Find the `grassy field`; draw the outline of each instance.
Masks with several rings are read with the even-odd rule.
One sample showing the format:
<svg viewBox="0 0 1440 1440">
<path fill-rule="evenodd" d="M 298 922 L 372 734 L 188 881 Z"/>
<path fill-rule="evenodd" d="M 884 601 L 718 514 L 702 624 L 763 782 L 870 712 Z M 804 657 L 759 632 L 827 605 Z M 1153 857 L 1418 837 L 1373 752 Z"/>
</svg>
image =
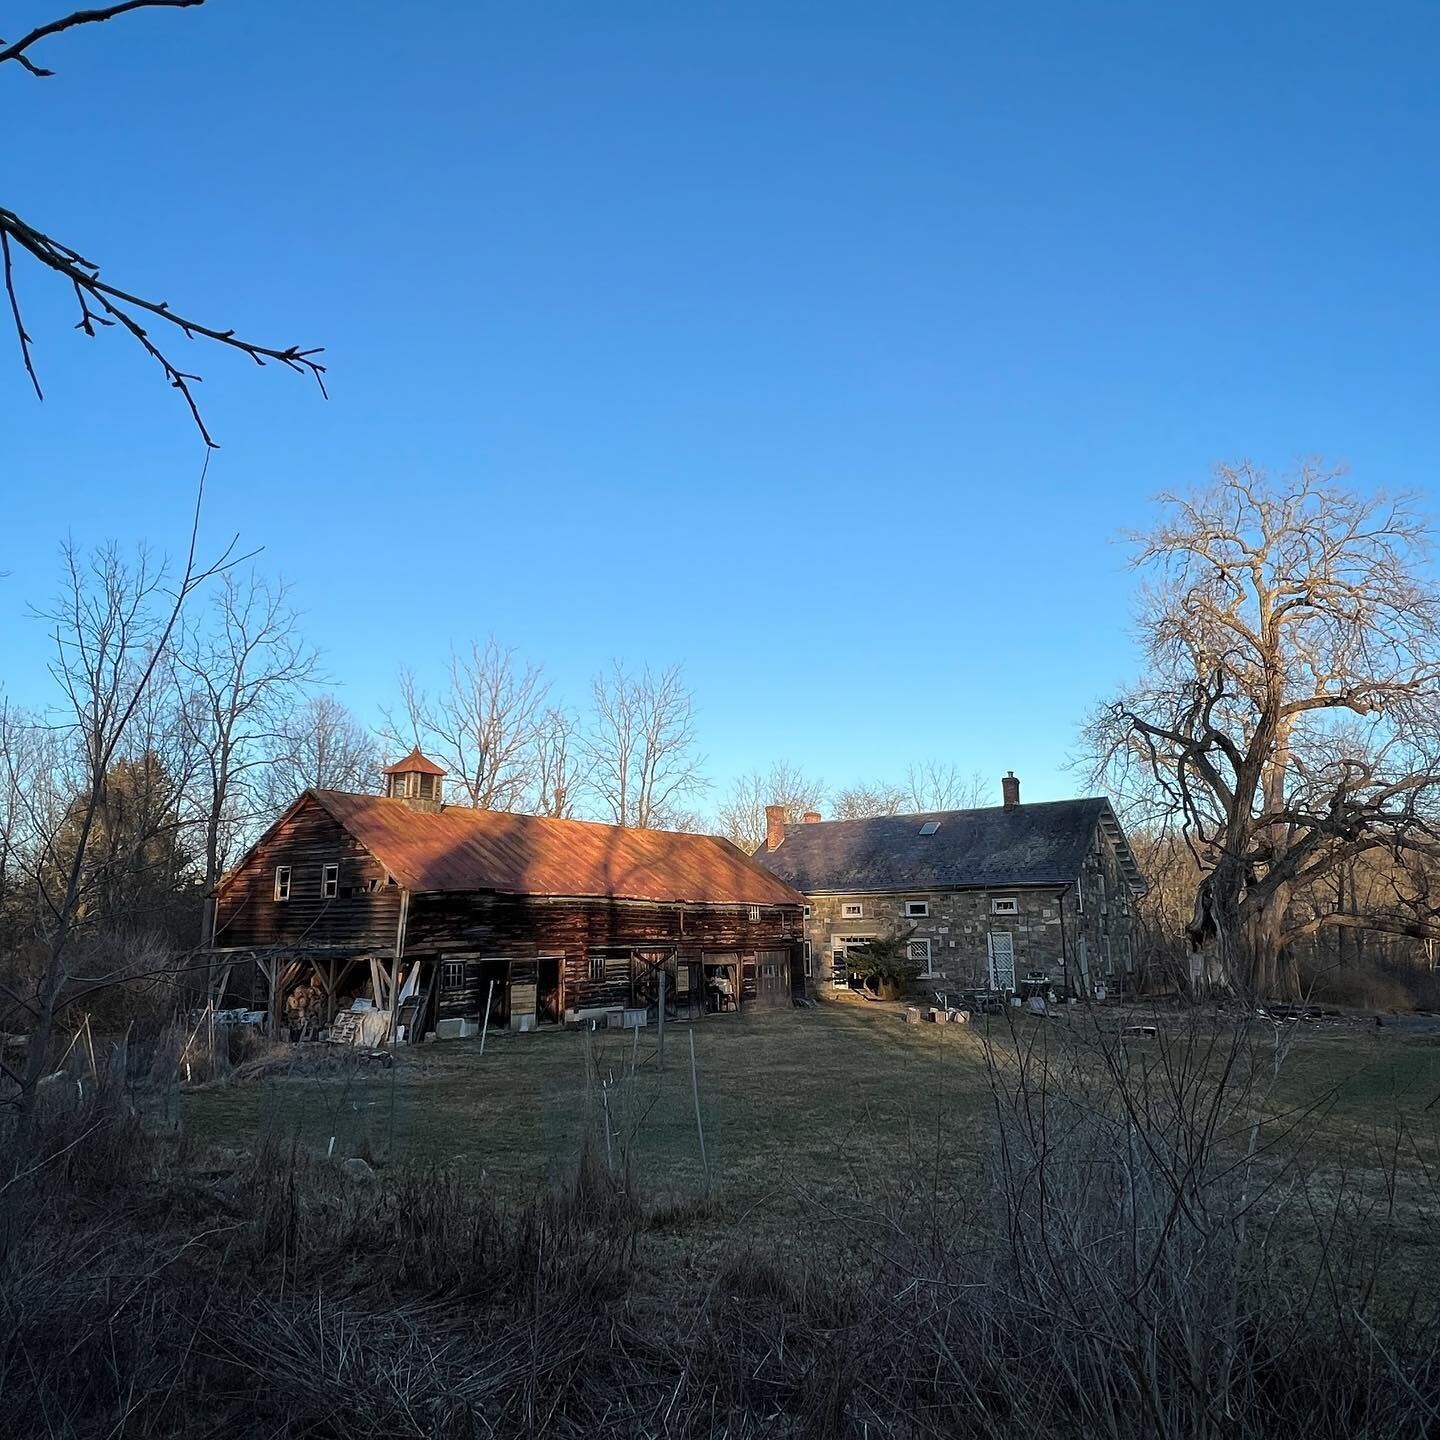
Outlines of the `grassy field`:
<svg viewBox="0 0 1440 1440">
<path fill-rule="evenodd" d="M 986 1074 L 986 1032 L 979 1027 L 904 1025 L 896 1007 L 839 1001 L 808 1010 L 723 1018 L 667 1030 L 664 1069 L 659 1069 L 655 1033 L 600 1032 L 591 1040 L 572 1032 L 491 1035 L 483 1057 L 473 1040 L 403 1050 L 393 1071 L 343 1068 L 320 1074 L 278 1075 L 191 1092 L 181 1101 L 185 1130 L 200 1142 L 249 1149 L 267 1126 L 320 1151 L 335 1137 L 335 1153 L 452 1169 L 517 1200 L 573 1171 L 586 1114 L 600 1115 L 603 1101 L 598 1081 L 587 1096 L 587 1049 L 599 1078 L 617 1077 L 608 1093 L 615 1150 L 627 1149 L 639 1193 L 652 1202 L 697 1196 L 705 1190 L 688 1060 L 693 1032 L 706 1151 L 714 1190 L 755 1230 L 782 1234 L 792 1218 L 900 1203 L 906 1190 L 973 1191 L 992 1127 L 993 1109 Z M 1440 1092 L 1440 1039 L 1353 1026 L 1303 1031 L 1291 1043 L 1272 1104 L 1277 1112 L 1303 1112 L 1320 1149 L 1362 1163 L 1385 1144 L 1393 1120 L 1402 1116 L 1428 1156 L 1440 1121 L 1440 1106 L 1424 1109 Z M 1025 1021 L 1019 1039 L 1066 1043 L 1063 1024 Z M 994 1021 L 991 1036 L 999 1053 L 1014 1052 L 1009 1026 Z M 640 1065 L 633 1085 L 622 1079 L 637 1043 Z"/>
</svg>

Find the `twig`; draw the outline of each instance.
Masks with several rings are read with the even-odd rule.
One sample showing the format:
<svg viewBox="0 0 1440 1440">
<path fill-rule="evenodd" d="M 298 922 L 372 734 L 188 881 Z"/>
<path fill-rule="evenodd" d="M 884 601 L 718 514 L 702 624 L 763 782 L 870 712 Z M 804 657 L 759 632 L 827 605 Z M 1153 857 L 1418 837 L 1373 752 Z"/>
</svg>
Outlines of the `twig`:
<svg viewBox="0 0 1440 1440">
<path fill-rule="evenodd" d="M 271 360 L 315 379 L 322 395 L 328 398 L 323 379 L 326 367 L 314 358 L 324 349 L 291 346 L 281 349 L 240 338 L 233 329 L 221 330 L 174 312 L 166 301 L 155 302 L 102 281 L 99 266 L 77 251 L 23 221 L 15 212 L 0 207 L 0 240 L 4 245 L 4 268 L 13 317 L 26 365 L 38 395 L 41 390 L 29 351 L 31 338 L 24 329 L 11 276 L 10 240 L 37 261 L 70 282 L 80 307 L 80 318 L 74 327 L 93 339 L 97 327 L 121 326 L 161 368 L 169 384 L 181 393 L 207 446 L 216 449 L 216 442 L 205 426 L 191 386 L 203 377 L 180 369 L 158 346 L 133 311 L 144 312 L 178 329 L 187 339 L 204 338 L 243 353 L 261 367 Z"/>
</svg>

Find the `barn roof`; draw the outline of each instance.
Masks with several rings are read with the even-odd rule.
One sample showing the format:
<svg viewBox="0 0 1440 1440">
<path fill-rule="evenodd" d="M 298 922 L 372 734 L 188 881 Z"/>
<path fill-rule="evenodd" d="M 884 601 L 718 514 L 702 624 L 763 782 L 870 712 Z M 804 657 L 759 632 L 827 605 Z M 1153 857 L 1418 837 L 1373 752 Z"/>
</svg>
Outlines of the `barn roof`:
<svg viewBox="0 0 1440 1440">
<path fill-rule="evenodd" d="M 417 744 L 408 755 L 401 760 L 384 768 L 383 774 L 421 773 L 444 778 L 446 772 L 422 753 Z"/>
<path fill-rule="evenodd" d="M 391 872 L 400 885 L 413 892 L 472 891 L 716 904 L 790 905 L 802 903 L 804 898 L 726 839 L 715 837 L 454 807 L 429 812 L 413 809 L 402 800 L 324 790 L 307 791 Z"/>
<path fill-rule="evenodd" d="M 1104 798 L 1083 799 L 791 825 L 776 850 L 758 852 L 756 859 L 802 893 L 903 890 L 1067 883 L 1076 880 L 1098 825 L 1110 835 L 1132 887 L 1143 891 L 1144 882 L 1113 811 Z"/>
</svg>

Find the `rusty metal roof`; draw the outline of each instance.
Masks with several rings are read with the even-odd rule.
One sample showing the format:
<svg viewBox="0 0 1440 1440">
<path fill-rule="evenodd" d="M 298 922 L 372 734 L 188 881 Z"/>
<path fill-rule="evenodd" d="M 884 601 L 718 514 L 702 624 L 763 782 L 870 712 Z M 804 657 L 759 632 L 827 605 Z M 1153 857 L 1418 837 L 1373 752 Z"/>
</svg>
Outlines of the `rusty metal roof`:
<svg viewBox="0 0 1440 1440">
<path fill-rule="evenodd" d="M 383 774 L 412 773 L 421 773 L 442 777 L 447 773 L 422 753 L 417 746 L 408 755 L 398 762 L 384 768 Z"/>
<path fill-rule="evenodd" d="M 804 898 L 726 839 L 715 837 L 454 807 L 428 812 L 411 808 L 403 800 L 314 789 L 309 793 L 390 871 L 400 885 L 413 892 L 476 891 L 711 904 L 800 905 Z"/>
</svg>

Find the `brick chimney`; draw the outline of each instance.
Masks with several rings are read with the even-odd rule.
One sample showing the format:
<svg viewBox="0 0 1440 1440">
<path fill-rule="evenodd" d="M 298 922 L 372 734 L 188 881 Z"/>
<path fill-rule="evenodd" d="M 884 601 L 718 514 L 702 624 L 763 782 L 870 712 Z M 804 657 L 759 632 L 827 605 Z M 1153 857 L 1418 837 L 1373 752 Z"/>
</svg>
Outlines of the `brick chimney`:
<svg viewBox="0 0 1440 1440">
<path fill-rule="evenodd" d="M 778 804 L 765 806 L 766 826 L 766 834 L 765 847 L 767 851 L 773 851 L 781 844 L 785 836 L 785 806 Z"/>
<path fill-rule="evenodd" d="M 1014 772 L 1010 770 L 1002 779 L 1001 784 L 1004 809 L 1015 809 L 1020 804 L 1020 783 Z"/>
<path fill-rule="evenodd" d="M 812 824 L 819 823 L 822 817 L 820 812 L 812 810 L 804 813 L 802 821 L 806 824 Z"/>
</svg>

